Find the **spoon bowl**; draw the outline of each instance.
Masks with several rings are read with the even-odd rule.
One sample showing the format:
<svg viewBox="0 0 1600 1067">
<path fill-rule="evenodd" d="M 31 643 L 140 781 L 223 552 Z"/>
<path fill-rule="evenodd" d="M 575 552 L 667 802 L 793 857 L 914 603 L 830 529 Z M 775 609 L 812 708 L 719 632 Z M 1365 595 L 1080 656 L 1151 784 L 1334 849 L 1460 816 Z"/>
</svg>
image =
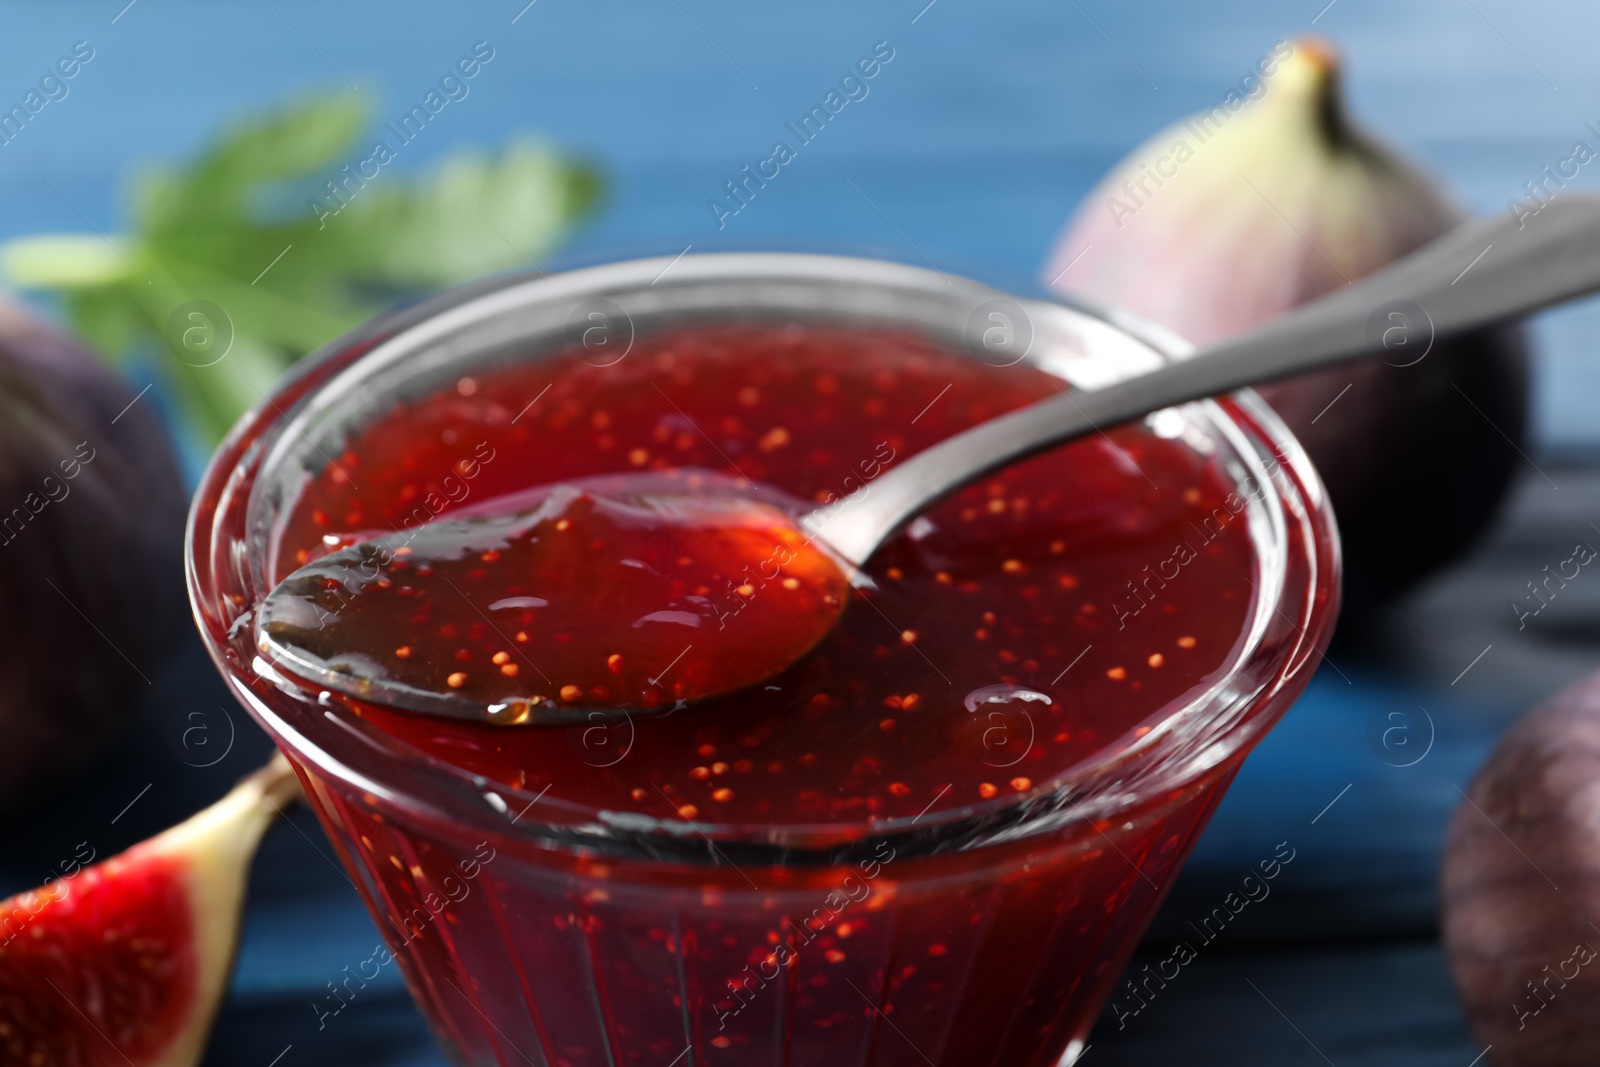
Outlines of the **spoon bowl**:
<svg viewBox="0 0 1600 1067">
<path fill-rule="evenodd" d="M 546 486 L 520 495 L 508 511 L 434 521 L 416 530 L 353 543 L 303 565 L 268 595 L 258 618 L 258 645 L 278 666 L 352 696 L 443 716 L 507 724 L 586 721 L 601 716 L 665 711 L 757 683 L 786 668 L 832 631 L 849 598 L 851 569 L 804 536 L 784 507 L 711 472 L 677 471 L 619 476 Z"/>
</svg>

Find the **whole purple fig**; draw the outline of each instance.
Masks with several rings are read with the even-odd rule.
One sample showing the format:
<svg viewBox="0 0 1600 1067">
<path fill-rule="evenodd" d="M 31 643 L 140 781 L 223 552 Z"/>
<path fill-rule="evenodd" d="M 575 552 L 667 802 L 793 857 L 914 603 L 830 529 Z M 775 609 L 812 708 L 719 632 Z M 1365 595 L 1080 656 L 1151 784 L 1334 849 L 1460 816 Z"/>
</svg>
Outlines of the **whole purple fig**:
<svg viewBox="0 0 1600 1067">
<path fill-rule="evenodd" d="M 1043 277 L 1053 288 L 1110 301 L 1202 345 L 1244 332 L 1310 299 L 1354 281 L 1442 235 L 1464 217 L 1425 174 L 1355 125 L 1342 104 L 1338 58 L 1325 42 L 1303 39 L 1281 42 L 1249 69 L 1219 105 L 1158 133 L 1119 164 L 1086 199 L 1060 237 Z M 1351 620 L 1380 605 L 1465 549 L 1491 517 L 1517 465 L 1527 420 L 1527 356 L 1519 327 L 1497 328 L 1430 344 L 1424 324 L 1384 319 L 1385 308 L 1373 307 L 1379 337 L 1397 325 L 1396 346 L 1367 360 L 1260 387 L 1260 392 L 1301 440 L 1327 484 L 1345 549 L 1344 619 Z"/>
<path fill-rule="evenodd" d="M 186 504 L 184 483 L 155 407 L 74 341 L 45 327 L 12 303 L 0 301 L 0 737 L 0 806 L 32 788 L 55 784 L 102 753 L 130 720 L 130 708 L 147 693 L 161 660 L 186 621 L 181 555 Z"/>
<path fill-rule="evenodd" d="M 1443 943 L 1475 1038 L 1490 1049 L 1486 1059 L 1497 1067 L 1589 1067 L 1600 1060 L 1600 864 L 1600 675 L 1590 674 L 1528 712 L 1506 731 L 1458 804 L 1447 831 L 1440 883 Z"/>
</svg>

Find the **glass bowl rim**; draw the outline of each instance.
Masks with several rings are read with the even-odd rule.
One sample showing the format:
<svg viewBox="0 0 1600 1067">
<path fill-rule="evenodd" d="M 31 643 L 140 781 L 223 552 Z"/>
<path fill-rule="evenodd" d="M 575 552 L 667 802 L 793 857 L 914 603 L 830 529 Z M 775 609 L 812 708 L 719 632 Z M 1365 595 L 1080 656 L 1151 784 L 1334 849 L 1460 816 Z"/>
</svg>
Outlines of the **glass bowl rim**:
<svg viewBox="0 0 1600 1067">
<path fill-rule="evenodd" d="M 798 852 L 814 852 L 820 862 L 887 837 L 935 851 L 1027 836 L 1137 806 L 1124 795 L 1074 788 L 1105 784 L 1115 770 L 1155 759 L 1166 735 L 1151 735 L 1117 749 L 1112 743 L 1020 795 L 946 809 L 917 828 L 918 818 L 803 825 L 702 824 L 570 807 L 563 821 L 519 821 L 543 795 L 503 786 L 405 746 L 399 740 L 324 712 L 315 738 L 268 700 L 274 687 L 308 708 L 319 703 L 318 694 L 278 674 L 258 659 L 228 658 L 243 612 L 227 618 L 212 609 L 223 602 L 216 578 L 220 539 L 232 536 L 219 527 L 220 506 L 247 489 L 245 532 L 228 543 L 231 549 L 248 536 L 249 517 L 258 511 L 256 476 L 281 450 L 297 415 L 333 381 L 354 382 L 396 356 L 534 296 L 550 300 L 553 286 L 594 297 L 678 270 L 679 279 L 771 277 L 834 280 L 847 273 L 859 284 L 914 285 L 937 293 L 955 284 L 945 273 L 887 261 L 808 253 L 762 252 L 665 256 L 603 264 L 552 275 L 536 270 L 487 278 L 383 314 L 304 358 L 231 430 L 204 473 L 190 515 L 185 557 L 192 607 L 208 651 L 235 695 L 278 743 L 331 777 L 417 815 L 458 825 L 464 818 L 505 836 L 531 835 L 557 847 L 608 852 L 623 838 L 642 838 L 648 855 L 704 860 L 707 842 L 714 863 L 722 847 L 739 847 L 752 862 L 774 848 L 790 863 Z M 1214 705 L 1192 722 L 1220 734 L 1202 753 L 1161 775 L 1161 790 L 1181 785 L 1254 743 L 1277 718 L 1250 715 L 1251 705 L 1268 699 L 1289 678 L 1310 672 L 1332 627 L 1337 602 L 1338 538 L 1321 484 L 1301 446 L 1259 397 L 1247 389 L 1224 400 L 1187 405 L 1247 455 L 1252 444 L 1271 448 L 1278 463 L 1260 497 L 1286 531 L 1290 511 L 1300 512 L 1312 542 L 1301 546 L 1286 532 L 1282 551 L 1300 549 L 1311 565 L 1310 591 L 1324 578 L 1335 592 L 1320 602 L 1310 595 L 1298 642 L 1287 654 L 1254 666 L 1282 676 L 1271 690 L 1225 705 L 1221 694 L 1261 649 L 1235 650 L 1213 685 L 1167 712 L 1165 723 Z M 1113 307 L 1078 298 L 1023 298 L 960 277 L 968 297 L 1011 301 L 1020 308 L 1068 314 L 1122 336 L 1165 360 L 1186 358 L 1193 350 L 1182 338 Z M 394 764 L 387 776 L 373 770 L 373 753 L 350 750 L 358 739 L 368 747 L 389 745 Z M 1278 609 L 1288 594 L 1257 586 L 1257 617 Z M 1319 539 L 1331 574 L 1317 574 Z M 246 553 L 245 567 L 263 568 L 265 562 Z M 1140 782 L 1145 799 L 1157 783 Z"/>
</svg>

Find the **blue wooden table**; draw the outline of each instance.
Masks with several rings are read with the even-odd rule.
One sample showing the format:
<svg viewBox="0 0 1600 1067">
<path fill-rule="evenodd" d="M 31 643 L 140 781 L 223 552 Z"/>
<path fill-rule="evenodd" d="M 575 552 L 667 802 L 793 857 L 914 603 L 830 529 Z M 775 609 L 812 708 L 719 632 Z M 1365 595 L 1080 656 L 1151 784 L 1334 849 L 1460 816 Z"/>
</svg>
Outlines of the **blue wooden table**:
<svg viewBox="0 0 1600 1067">
<path fill-rule="evenodd" d="M 574 257 L 769 245 L 865 250 L 997 280 L 1032 277 L 1061 222 L 1101 171 L 1169 120 L 1213 103 L 1276 39 L 1315 30 L 1347 51 L 1354 109 L 1436 169 L 1475 211 L 1495 212 L 1600 117 L 1600 75 L 1591 58 L 1600 12 L 1579 0 L 1421 0 L 1400 7 L 1366 0 L 1084 0 L 1044 3 L 905 0 L 753 7 L 715 0 L 514 0 L 489 3 L 110 0 L 8 8 L 0 48 L 0 101 L 18 97 L 59 55 L 88 40 L 96 57 L 0 154 L 0 235 L 119 226 L 124 173 L 139 161 L 180 159 L 224 118 L 289 93 L 356 85 L 381 116 L 411 104 L 458 55 L 487 40 L 497 55 L 461 101 L 395 164 L 424 169 L 443 152 L 533 129 L 601 163 L 610 178 L 605 210 L 568 245 Z M 1515 713 L 1590 668 L 1600 627 L 1600 591 L 1575 590 L 1520 634 L 1505 604 L 1588 518 L 1600 441 L 1600 364 L 1590 354 L 1600 315 L 1592 305 L 1546 315 L 1537 323 L 1536 457 L 1559 491 L 1529 471 L 1497 532 L 1476 555 L 1402 604 L 1361 642 L 1337 649 L 1307 695 L 1248 762 L 1141 950 L 1155 961 L 1259 859 L 1287 840 L 1297 852 L 1282 878 L 1167 988 L 1119 1027 L 1108 1017 L 1093 1037 L 1095 1063 L 1466 1065 L 1480 1052 L 1467 1036 L 1437 942 L 1436 872 L 1443 824 L 1493 739 Z M 320 1030 L 312 1004 L 347 963 L 367 957 L 378 935 L 313 822 L 302 812 L 270 835 L 256 870 L 238 969 L 208 1064 L 442 1064 L 392 970 Z M 138 742 L 88 785 L 77 783 L 0 829 L 0 891 L 37 883 L 66 842 L 92 839 L 103 856 L 190 813 L 263 758 L 266 746 L 191 641 L 141 705 Z M 739 214 L 719 220 L 706 203 L 880 41 L 895 56 L 859 99 Z M 204 707 L 228 754 L 211 766 L 168 743 L 170 721 Z"/>
</svg>

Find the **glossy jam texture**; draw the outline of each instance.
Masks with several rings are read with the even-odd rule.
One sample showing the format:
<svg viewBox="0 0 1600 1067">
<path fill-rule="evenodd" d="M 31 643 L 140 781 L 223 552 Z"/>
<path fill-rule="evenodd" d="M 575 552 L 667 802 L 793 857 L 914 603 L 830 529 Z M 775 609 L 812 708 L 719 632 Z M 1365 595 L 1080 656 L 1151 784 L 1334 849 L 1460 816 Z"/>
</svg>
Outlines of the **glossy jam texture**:
<svg viewBox="0 0 1600 1067">
<path fill-rule="evenodd" d="M 505 513 L 432 521 L 414 530 L 355 545 L 311 561 L 282 584 L 260 611 L 260 631 L 274 654 L 358 693 L 424 711 L 511 725 L 582 720 L 586 709 L 655 710 L 742 690 L 790 667 L 833 630 L 851 594 L 847 568 L 801 531 L 804 503 L 757 501 L 742 482 L 692 470 L 634 473 L 541 487 L 526 496 L 498 498 Z M 487 604 L 471 599 L 466 590 L 493 590 Z M 461 626 L 466 607 L 478 615 Z"/>
<path fill-rule="evenodd" d="M 1207 684 L 1229 660 L 1248 613 L 1254 577 L 1247 517 L 1223 472 L 1187 441 L 1183 418 L 1171 412 L 1144 424 L 1110 430 L 1004 470 L 927 512 L 867 564 L 875 588 L 855 590 L 837 628 L 797 665 L 762 685 L 663 717 L 597 717 L 572 726 L 498 726 L 458 722 L 349 702 L 376 726 L 437 757 L 493 780 L 597 809 L 728 824 L 823 824 L 893 818 L 993 802 L 1043 787 L 1067 768 L 1159 725 L 1161 710 Z M 825 506 L 843 507 L 897 461 L 965 428 L 1063 389 L 1061 381 L 1026 364 L 997 368 L 908 332 L 797 326 L 698 327 L 639 339 L 623 360 L 602 368 L 570 353 L 477 373 L 397 408 L 361 432 L 308 488 L 284 527 L 276 565 L 279 578 L 321 554 L 456 513 L 492 514 L 516 494 L 553 481 L 692 467 Z M 478 668 L 496 636 L 484 610 L 514 593 L 501 573 L 486 567 L 394 644 Z M 559 635 L 528 634 L 528 641 L 495 652 L 526 654 L 560 687 L 564 648 Z"/>
</svg>

